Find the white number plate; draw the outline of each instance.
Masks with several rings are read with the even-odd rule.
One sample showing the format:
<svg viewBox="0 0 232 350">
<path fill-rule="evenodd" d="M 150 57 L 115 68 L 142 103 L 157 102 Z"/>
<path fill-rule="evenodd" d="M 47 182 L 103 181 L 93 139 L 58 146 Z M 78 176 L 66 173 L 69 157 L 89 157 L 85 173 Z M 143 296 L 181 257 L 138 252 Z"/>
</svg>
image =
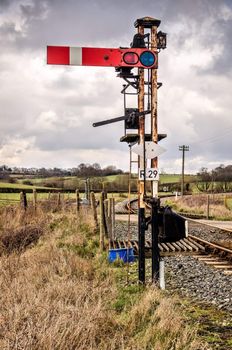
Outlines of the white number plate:
<svg viewBox="0 0 232 350">
<path fill-rule="evenodd" d="M 159 173 L 157 168 L 146 168 L 146 180 L 150 181 L 155 180 L 159 181 Z M 139 169 L 139 180 L 144 180 L 144 169 Z"/>
</svg>

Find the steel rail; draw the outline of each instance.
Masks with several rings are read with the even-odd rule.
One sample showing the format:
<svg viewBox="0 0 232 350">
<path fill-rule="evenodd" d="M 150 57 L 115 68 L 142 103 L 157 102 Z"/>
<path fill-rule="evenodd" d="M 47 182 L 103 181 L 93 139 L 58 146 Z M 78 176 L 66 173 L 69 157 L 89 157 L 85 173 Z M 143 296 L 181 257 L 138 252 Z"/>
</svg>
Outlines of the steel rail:
<svg viewBox="0 0 232 350">
<path fill-rule="evenodd" d="M 131 206 L 131 204 L 136 202 L 139 200 L 137 199 L 133 199 L 129 201 L 125 204 L 125 208 L 129 213 L 129 210 L 131 214 L 137 214 L 137 209 L 133 209 Z M 148 210 L 151 209 L 150 204 L 149 206 L 146 202 L 145 205 Z"/>
<path fill-rule="evenodd" d="M 226 254 L 231 255 L 231 259 L 232 257 L 232 250 L 228 248 L 220 246 L 220 245 L 210 242 L 207 241 L 198 237 L 192 235 L 188 235 L 188 237 L 204 245 L 210 249 L 217 250 L 221 252 Z"/>
<path fill-rule="evenodd" d="M 128 200 L 128 201 L 125 206 L 125 209 L 132 214 L 136 214 L 137 213 L 136 210 L 131 207 L 131 204 L 137 202 L 138 200 L 137 198 L 135 199 Z"/>
<path fill-rule="evenodd" d="M 224 232 L 229 233 L 232 235 L 232 230 L 223 227 L 223 226 L 213 225 L 213 223 L 209 223 L 201 222 L 198 221 L 198 218 L 202 218 L 204 217 L 197 214 L 185 213 L 180 213 L 175 211 L 175 213 L 181 216 L 187 220 L 190 221 L 197 223 L 201 224 L 199 225 L 204 225 L 209 226 L 213 228 L 217 229 L 221 231 L 226 231 Z M 129 213 L 129 208 L 130 206 L 129 202 L 125 204 L 125 208 Z M 132 208 L 131 209 L 131 214 L 137 214 L 137 210 Z M 132 199 L 130 203 L 134 203 L 139 199 Z M 149 205 L 145 206 L 149 209 L 150 209 Z M 222 220 L 222 225 L 223 225 L 223 221 Z M 161 197 L 164 198 L 166 197 Z"/>
</svg>

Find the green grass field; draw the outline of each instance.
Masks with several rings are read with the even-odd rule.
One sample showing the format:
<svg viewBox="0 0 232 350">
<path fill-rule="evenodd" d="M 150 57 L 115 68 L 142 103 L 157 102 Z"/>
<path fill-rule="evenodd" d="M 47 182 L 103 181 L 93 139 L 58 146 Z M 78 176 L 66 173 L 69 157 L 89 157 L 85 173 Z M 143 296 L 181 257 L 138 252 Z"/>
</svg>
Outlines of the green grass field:
<svg viewBox="0 0 232 350">
<path fill-rule="evenodd" d="M 0 193 L 0 206 L 4 206 L 10 204 L 15 204 L 19 203 L 20 199 L 20 193 Z M 39 201 L 48 199 L 50 195 L 48 191 L 47 193 L 37 193 L 37 200 Z M 65 200 L 70 199 L 75 199 L 76 197 L 75 193 L 62 193 L 61 198 Z M 33 194 L 31 193 L 27 193 L 27 199 L 29 202 L 33 200 Z M 52 194 L 53 198 L 57 198 L 57 194 Z M 82 198 L 84 194 L 80 194 L 80 198 Z"/>
<path fill-rule="evenodd" d="M 0 188 L 17 188 L 24 189 L 33 188 L 34 186 L 29 185 L 25 185 L 21 183 L 14 183 L 0 182 Z"/>
<path fill-rule="evenodd" d="M 49 191 L 50 188 L 42 186 L 31 185 L 27 185 L 20 182 L 13 183 L 5 182 L 0 182 L 0 188 L 9 188 L 26 189 L 31 189 L 35 188 L 42 189 L 47 189 Z"/>
<path fill-rule="evenodd" d="M 30 178 L 32 179 L 25 178 L 21 178 L 17 180 L 17 184 L 18 183 L 24 184 L 23 183 L 26 179 L 35 185 L 42 182 L 62 181 L 66 182 L 68 181 L 72 181 L 78 179 L 83 181 L 86 179 L 82 178 L 79 178 L 75 176 L 71 176 L 67 177 L 59 177 L 39 178 Z M 160 182 L 163 183 L 173 183 L 180 182 L 181 180 L 181 174 L 160 174 Z M 107 181 L 111 182 L 116 180 L 119 178 L 124 177 L 128 177 L 128 174 L 120 174 L 118 175 L 112 175 L 106 176 L 103 178 Z M 187 175 L 189 174 L 185 175 L 185 181 L 187 182 L 191 182 L 195 180 L 196 179 L 196 175 Z M 133 174 L 133 178 L 136 178 L 136 174 Z"/>
<path fill-rule="evenodd" d="M 181 174 L 160 174 L 160 182 L 161 184 L 166 183 L 177 183 L 181 182 Z M 185 183 L 190 182 L 194 182 L 196 178 L 196 175 L 187 175 L 189 174 L 185 175 Z"/>
<path fill-rule="evenodd" d="M 20 177 L 22 178 L 17 179 L 17 183 L 23 183 L 26 179 L 26 181 L 30 181 L 31 183 L 36 184 L 40 183 L 44 181 L 46 182 L 47 181 L 57 181 L 62 180 L 66 181 L 67 180 L 74 179 L 77 177 L 71 176 L 67 177 L 47 177 L 43 178 L 45 177 L 37 178 L 26 178 Z"/>
</svg>

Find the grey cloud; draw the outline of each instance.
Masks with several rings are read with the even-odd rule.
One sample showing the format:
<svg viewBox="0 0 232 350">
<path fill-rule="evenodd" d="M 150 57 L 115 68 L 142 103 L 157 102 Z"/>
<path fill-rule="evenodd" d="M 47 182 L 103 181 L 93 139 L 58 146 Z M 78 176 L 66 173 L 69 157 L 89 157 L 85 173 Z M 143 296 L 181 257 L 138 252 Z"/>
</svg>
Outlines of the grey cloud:
<svg viewBox="0 0 232 350">
<path fill-rule="evenodd" d="M 22 16 L 25 21 L 24 29 L 26 34 L 24 38 L 18 38 L 18 47 L 40 49 L 46 44 L 75 45 L 81 46 L 105 43 L 116 43 L 123 46 L 129 45 L 133 36 L 135 30 L 133 24 L 136 18 L 148 15 L 162 19 L 161 27 L 169 32 L 173 23 L 177 23 L 185 19 L 187 32 L 180 34 L 179 43 L 184 42 L 187 36 L 191 31 L 191 22 L 201 24 L 202 20 L 208 16 L 215 16 L 222 3 L 215 0 L 198 0 L 194 1 L 178 0 L 174 2 L 170 0 L 166 0 L 161 3 L 158 0 L 151 2 L 149 0 L 128 2 L 125 11 L 125 2 L 122 0 L 116 2 L 105 0 L 96 1 L 92 0 L 86 1 L 76 0 L 70 0 L 66 2 L 60 0 L 56 1 L 52 0 L 36 0 L 30 5 L 26 5 L 22 2 L 20 6 Z"/>
<path fill-rule="evenodd" d="M 121 132 L 114 132 L 114 138 L 112 138 L 112 130 L 113 129 L 109 130 L 110 127 L 104 127 L 109 132 L 101 132 L 103 131 L 93 129 L 91 125 L 87 126 L 83 126 L 79 128 L 66 129 L 64 132 L 55 131 L 51 132 L 41 133 L 40 135 L 36 135 L 36 140 L 35 144 L 39 149 L 53 151 L 51 150 L 82 149 L 99 149 L 103 148 L 108 149 L 114 149 L 118 150 L 124 148 L 118 142 L 121 136 Z"/>
<path fill-rule="evenodd" d="M 118 45 L 126 46 L 130 44 L 132 38 L 134 33 L 133 23 L 136 18 L 148 14 L 143 11 L 147 5 L 147 12 L 160 12 L 161 5 L 156 0 L 153 5 L 149 0 L 133 2 L 128 2 L 126 11 L 122 10 L 125 6 L 124 1 L 111 2 L 103 0 L 99 1 L 90 0 L 90 1 L 71 0 L 66 2 L 60 0 L 56 1 L 52 1 L 34 0 L 33 5 L 26 5 L 22 2 L 20 6 L 21 10 L 21 15 L 25 22 L 24 27 L 25 36 L 18 41 L 18 47 L 39 49 L 43 47 L 47 44 L 68 45 L 76 45 L 80 46 L 104 43 L 113 43 L 117 41 Z"/>
<path fill-rule="evenodd" d="M 34 20 L 43 18 L 43 20 L 45 15 L 46 15 L 47 10 L 47 6 L 46 1 L 36 1 L 30 5 L 28 4 L 20 4 L 20 7 L 23 18 L 25 19 L 27 23 L 29 23 Z"/>
<path fill-rule="evenodd" d="M 3 44 L 7 45 L 7 42 L 9 45 L 9 42 L 14 45 L 14 43 L 22 37 L 22 33 L 21 31 L 16 29 L 16 26 L 14 22 L 4 22 L 0 28 L 0 35 L 2 43 L 0 44 L 5 45 Z"/>
<path fill-rule="evenodd" d="M 4 10 L 10 6 L 11 2 L 11 0 L 1 0 L 0 3 L 0 13 L 4 11 Z"/>
<path fill-rule="evenodd" d="M 204 71 L 201 73 L 210 73 L 215 75 L 218 74 L 232 74 L 232 66 L 231 62 L 232 52 L 232 42 L 231 38 L 232 28 L 232 20 L 224 20 L 222 19 L 217 22 L 218 32 L 219 35 L 215 38 L 218 42 L 219 46 L 222 42 L 223 46 L 223 50 L 220 52 L 220 57 L 216 59 L 214 64 L 212 68 Z M 220 35 L 222 37 L 219 42 Z M 231 10 L 232 12 L 232 7 Z"/>
<path fill-rule="evenodd" d="M 223 0 L 224 1 L 212 0 L 197 0 L 193 1 L 189 0 L 174 0 L 176 1 L 168 0 L 164 0 L 165 6 L 163 6 L 164 25 L 169 27 L 170 22 L 178 24 L 184 22 L 187 24 L 187 28 L 192 26 L 192 23 L 197 23 L 199 27 L 207 19 L 211 18 L 217 20 L 219 14 L 222 6 L 227 3 L 227 5 L 231 7 L 231 2 Z"/>
</svg>

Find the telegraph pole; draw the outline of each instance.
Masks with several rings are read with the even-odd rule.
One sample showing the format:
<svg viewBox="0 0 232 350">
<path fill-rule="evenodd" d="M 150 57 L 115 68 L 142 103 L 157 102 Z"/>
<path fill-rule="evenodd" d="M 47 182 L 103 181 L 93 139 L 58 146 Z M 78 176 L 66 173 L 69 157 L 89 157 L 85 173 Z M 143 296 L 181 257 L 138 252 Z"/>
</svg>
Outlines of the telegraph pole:
<svg viewBox="0 0 232 350">
<path fill-rule="evenodd" d="M 179 146 L 179 151 L 182 151 L 182 173 L 181 188 L 181 196 L 185 195 L 184 194 L 184 172 L 185 156 L 185 152 L 188 151 L 189 151 L 189 146 L 183 145 L 181 146 Z"/>
</svg>

